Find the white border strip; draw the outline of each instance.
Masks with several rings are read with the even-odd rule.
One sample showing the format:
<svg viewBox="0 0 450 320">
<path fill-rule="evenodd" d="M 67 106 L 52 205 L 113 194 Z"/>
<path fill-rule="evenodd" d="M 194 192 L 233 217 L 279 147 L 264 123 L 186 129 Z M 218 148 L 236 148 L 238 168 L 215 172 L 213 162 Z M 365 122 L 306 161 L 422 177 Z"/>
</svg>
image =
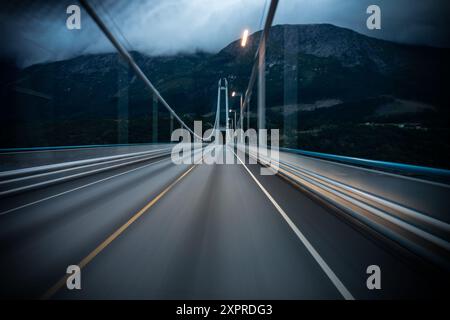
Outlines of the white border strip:
<svg viewBox="0 0 450 320">
<path fill-rule="evenodd" d="M 356 300 L 353 296 L 344 285 L 323 259 L 320 255 L 292 221 L 280 206 L 256 178 L 253 174 L 244 163 L 237 155 L 233 150 L 231 150 L 247 171 L 259 187 L 275 207 L 306 248 L 316 261 L 334 285 L 343 297 L 347 300 Z"/>
</svg>

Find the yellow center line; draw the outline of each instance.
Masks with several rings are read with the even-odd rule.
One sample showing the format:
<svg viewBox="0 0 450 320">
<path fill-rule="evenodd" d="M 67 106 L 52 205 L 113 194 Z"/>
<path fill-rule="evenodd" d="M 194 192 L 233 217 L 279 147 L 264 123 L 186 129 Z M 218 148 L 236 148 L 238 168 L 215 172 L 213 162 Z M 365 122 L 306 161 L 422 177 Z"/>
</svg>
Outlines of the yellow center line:
<svg viewBox="0 0 450 320">
<path fill-rule="evenodd" d="M 90 262 L 103 250 L 110 244 L 120 235 L 133 223 L 138 219 L 149 209 L 157 202 L 168 192 L 180 181 L 192 171 L 198 164 L 192 166 L 154 198 L 146 205 L 139 211 L 135 214 L 123 225 L 119 228 L 105 240 L 83 259 L 81 261 L 78 265 L 81 269 L 87 265 Z M 64 286 L 69 275 L 67 274 L 62 278 L 44 294 L 41 298 L 43 300 L 49 299 L 58 291 Z"/>
</svg>

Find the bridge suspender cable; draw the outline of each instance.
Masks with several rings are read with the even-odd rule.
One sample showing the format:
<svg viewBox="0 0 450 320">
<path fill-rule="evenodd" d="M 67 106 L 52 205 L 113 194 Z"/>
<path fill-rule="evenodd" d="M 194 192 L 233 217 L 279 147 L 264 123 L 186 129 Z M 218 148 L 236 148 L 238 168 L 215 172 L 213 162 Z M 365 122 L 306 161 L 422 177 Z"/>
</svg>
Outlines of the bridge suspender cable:
<svg viewBox="0 0 450 320">
<path fill-rule="evenodd" d="M 255 60 L 247 89 L 245 92 L 245 96 L 244 101 L 242 106 L 243 112 L 250 101 L 254 84 L 258 71 L 259 66 L 258 57 L 260 52 L 266 49 L 262 47 L 265 46 L 274 17 L 278 4 L 278 0 L 271 0 L 269 9 L 263 30 L 261 36 L 254 60 Z"/>
<path fill-rule="evenodd" d="M 122 57 L 131 67 L 135 73 L 144 83 L 170 113 L 178 122 L 198 139 L 203 140 L 209 140 L 213 135 L 215 130 L 213 130 L 209 136 L 205 138 L 196 134 L 176 113 L 169 105 L 143 72 L 129 53 L 120 43 L 109 30 L 107 27 L 97 14 L 93 8 L 88 2 L 87 0 L 80 0 L 81 4 L 101 30 L 107 37 Z M 216 119 L 213 129 L 216 129 L 217 123 L 217 114 Z M 219 109 L 219 106 L 216 107 Z"/>
</svg>

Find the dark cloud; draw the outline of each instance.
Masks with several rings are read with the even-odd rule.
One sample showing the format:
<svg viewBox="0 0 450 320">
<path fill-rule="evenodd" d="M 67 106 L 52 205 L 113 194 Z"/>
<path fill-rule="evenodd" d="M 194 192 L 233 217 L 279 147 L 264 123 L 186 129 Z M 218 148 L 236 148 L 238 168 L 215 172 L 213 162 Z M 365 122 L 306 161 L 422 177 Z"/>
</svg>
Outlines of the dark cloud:
<svg viewBox="0 0 450 320">
<path fill-rule="evenodd" d="M 261 16 L 265 6 L 265 0 L 144 0 L 140 1 L 120 0 L 90 0 L 106 23 L 110 26 L 119 39 L 130 48 L 150 54 L 167 54 L 200 50 L 213 52 L 219 50 L 230 42 L 240 37 L 241 30 L 248 27 L 252 32 L 260 29 Z M 281 0 L 274 23 L 330 23 L 350 28 L 368 35 L 398 42 L 450 47 L 450 36 L 447 21 L 450 10 L 450 1 L 445 0 Z M 22 66 L 44 61 L 64 59 L 86 53 L 111 52 L 112 47 L 98 29 L 84 13 L 82 17 L 82 30 L 70 31 L 65 28 L 66 13 L 64 9 L 76 0 L 42 1 L 21 0 L 2 3 L 0 9 L 1 33 L 1 54 L 15 57 Z M 382 30 L 370 31 L 365 26 L 367 17 L 366 9 L 369 4 L 378 4 L 382 11 Z"/>
</svg>

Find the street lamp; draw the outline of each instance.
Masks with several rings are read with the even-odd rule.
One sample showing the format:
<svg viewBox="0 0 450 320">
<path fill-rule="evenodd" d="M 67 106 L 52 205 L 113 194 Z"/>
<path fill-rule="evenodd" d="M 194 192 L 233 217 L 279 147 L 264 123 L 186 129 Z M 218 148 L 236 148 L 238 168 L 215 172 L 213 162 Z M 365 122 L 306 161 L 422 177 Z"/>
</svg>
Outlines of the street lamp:
<svg viewBox="0 0 450 320">
<path fill-rule="evenodd" d="M 241 44 L 242 47 L 245 47 L 247 43 L 249 32 L 248 28 L 247 30 L 246 28 L 243 32 L 243 34 Z"/>
</svg>

